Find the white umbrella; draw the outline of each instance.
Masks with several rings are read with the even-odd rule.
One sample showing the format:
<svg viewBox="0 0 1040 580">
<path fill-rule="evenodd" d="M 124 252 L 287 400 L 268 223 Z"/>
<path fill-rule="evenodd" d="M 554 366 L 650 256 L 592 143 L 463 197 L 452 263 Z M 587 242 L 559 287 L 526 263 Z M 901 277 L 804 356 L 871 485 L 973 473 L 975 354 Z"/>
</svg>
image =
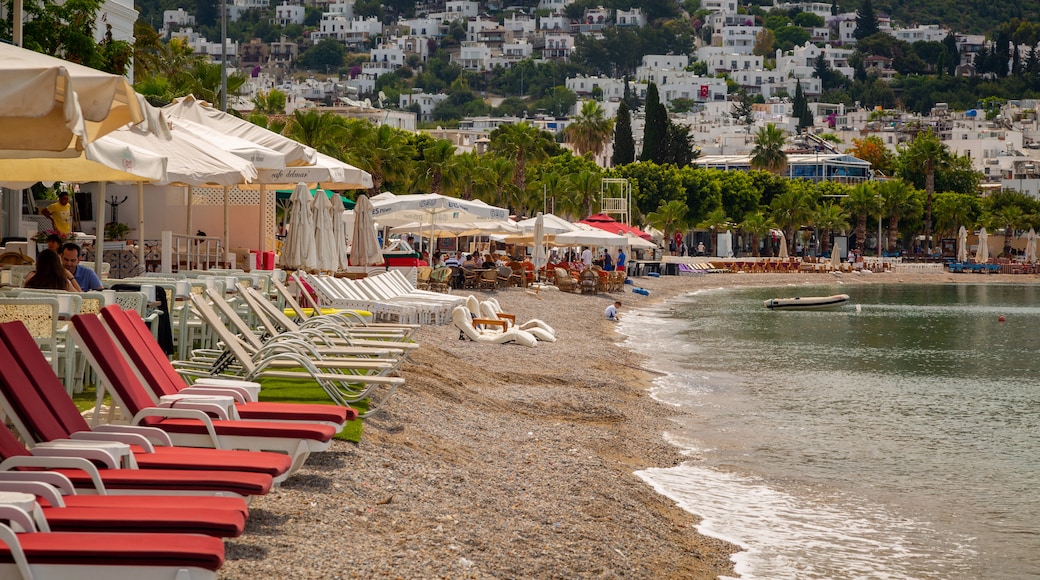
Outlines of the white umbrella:
<svg viewBox="0 0 1040 580">
<path fill-rule="evenodd" d="M 841 263 L 839 248 L 836 243 L 832 248 L 832 253 L 830 257 L 830 262 L 832 266 L 836 269 L 840 269 Z"/>
<path fill-rule="evenodd" d="M 306 184 L 302 183 L 297 185 L 290 199 L 290 218 L 287 226 L 288 230 L 282 250 L 282 264 L 288 268 L 304 269 L 314 266 L 317 260 L 317 255 L 315 246 L 314 225 L 312 210 L 312 196 Z"/>
<path fill-rule="evenodd" d="M 371 213 L 374 220 L 383 226 L 394 226 L 414 222 L 423 224 L 432 231 L 442 224 L 451 224 L 481 222 L 503 222 L 508 220 L 508 210 L 492 206 L 478 200 L 464 200 L 437 194 L 396 195 L 388 191 L 371 198 L 373 209 Z M 435 248 L 436 235 L 431 235 L 431 248 Z"/>
<path fill-rule="evenodd" d="M 1025 262 L 1031 264 L 1037 262 L 1037 256 L 1036 252 L 1037 248 L 1037 237 L 1034 228 L 1031 227 L 1027 235 L 1027 242 L 1025 252 Z"/>
<path fill-rule="evenodd" d="M 787 246 L 787 242 L 785 234 L 781 230 L 780 234 L 779 245 L 780 243 L 779 252 L 779 258 L 785 260 L 789 258 L 789 254 Z"/>
<path fill-rule="evenodd" d="M 362 194 L 357 198 L 354 210 L 354 226 L 352 236 L 352 244 L 350 258 L 350 264 L 357 266 L 374 266 L 384 262 L 375 227 L 372 204 L 367 195 Z"/>
<path fill-rule="evenodd" d="M 335 238 L 335 228 L 332 215 L 333 206 L 326 192 L 318 189 L 312 199 L 312 209 L 314 221 L 314 232 L 316 255 L 317 259 L 315 265 L 317 269 L 327 272 L 333 272 L 337 270 L 339 261 L 338 254 L 341 250 Z"/>
<path fill-rule="evenodd" d="M 631 233 L 626 233 L 625 236 L 628 241 L 628 245 L 637 249 L 655 249 L 659 246 L 652 242 L 644 239 Z"/>
<path fill-rule="evenodd" d="M 337 270 L 345 270 L 348 265 L 347 254 L 346 250 L 348 245 L 348 241 L 346 227 L 346 213 L 343 209 L 343 200 L 341 195 L 337 193 L 331 199 L 331 204 L 330 213 L 332 217 L 334 236 L 337 246 Z"/>
<path fill-rule="evenodd" d="M 574 231 L 577 229 L 573 224 L 551 213 L 546 214 L 542 214 L 544 235 L 551 235 Z M 525 232 L 533 232 L 537 217 L 531 218 L 517 222 L 517 225 L 521 227 Z"/>
<path fill-rule="evenodd" d="M 979 240 L 975 257 L 975 263 L 986 263 L 989 257 L 988 242 L 988 235 L 984 227 L 980 229 Z"/>
<path fill-rule="evenodd" d="M 544 221 L 544 217 L 543 213 L 539 212 L 535 219 L 533 230 L 533 239 L 534 243 L 533 256 L 533 261 L 536 273 L 540 273 L 546 262 L 546 255 L 544 241 L 545 234 Z"/>
<path fill-rule="evenodd" d="M 559 234 L 555 238 L 555 243 L 559 246 L 604 246 L 613 247 L 630 245 L 629 239 L 625 236 L 621 236 L 607 232 L 603 230 L 593 228 L 589 230 L 581 230 Z"/>
<path fill-rule="evenodd" d="M 968 252 L 967 245 L 967 232 L 965 226 L 961 226 L 958 231 L 957 246 L 957 260 L 962 263 L 967 262 L 967 256 Z"/>
</svg>

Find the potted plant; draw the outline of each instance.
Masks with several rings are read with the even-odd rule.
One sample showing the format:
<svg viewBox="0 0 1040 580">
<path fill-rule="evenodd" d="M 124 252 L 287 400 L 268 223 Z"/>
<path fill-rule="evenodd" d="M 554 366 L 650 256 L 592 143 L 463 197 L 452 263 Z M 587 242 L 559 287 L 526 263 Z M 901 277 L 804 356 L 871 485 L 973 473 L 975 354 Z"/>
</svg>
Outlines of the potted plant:
<svg viewBox="0 0 1040 580">
<path fill-rule="evenodd" d="M 105 227 L 104 231 L 105 239 L 108 240 L 124 240 L 131 228 L 126 224 L 119 222 L 109 222 Z"/>
</svg>

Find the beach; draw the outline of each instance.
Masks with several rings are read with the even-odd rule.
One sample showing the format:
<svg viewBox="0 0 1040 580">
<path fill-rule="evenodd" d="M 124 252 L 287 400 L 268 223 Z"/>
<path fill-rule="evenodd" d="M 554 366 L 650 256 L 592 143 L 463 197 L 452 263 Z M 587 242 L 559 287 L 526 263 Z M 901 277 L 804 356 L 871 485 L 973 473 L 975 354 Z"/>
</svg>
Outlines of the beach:
<svg viewBox="0 0 1040 580">
<path fill-rule="evenodd" d="M 649 467 L 668 467 L 691 459 L 663 439 L 676 410 L 649 397 L 648 390 L 657 372 L 625 347 L 615 324 L 602 318 L 605 306 L 620 298 L 622 319 L 675 296 L 698 289 L 829 284 L 944 283 L 1036 283 L 1035 275 L 870 274 L 717 274 L 635 279 L 650 296 L 631 293 L 584 295 L 509 289 L 492 293 L 519 322 L 537 317 L 555 327 L 559 341 L 531 348 L 460 341 L 454 326 L 426 326 L 417 334 L 421 346 L 399 372 L 408 381 L 378 413 L 367 421 L 359 444 L 336 441 L 330 451 L 313 455 L 304 468 L 271 494 L 253 501 L 245 535 L 227 542 L 227 560 L 220 577 L 348 578 L 382 576 L 396 578 L 711 578 L 734 574 L 730 557 L 737 547 L 697 533 L 698 519 L 652 489 L 632 472 Z M 490 294 L 473 292 L 481 300 Z"/>
</svg>

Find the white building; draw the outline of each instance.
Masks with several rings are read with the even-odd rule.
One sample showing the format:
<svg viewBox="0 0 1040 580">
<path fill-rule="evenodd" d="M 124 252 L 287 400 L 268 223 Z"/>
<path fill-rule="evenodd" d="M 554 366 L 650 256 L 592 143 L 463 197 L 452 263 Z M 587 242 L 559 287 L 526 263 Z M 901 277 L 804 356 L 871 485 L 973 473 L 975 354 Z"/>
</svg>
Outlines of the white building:
<svg viewBox="0 0 1040 580">
<path fill-rule="evenodd" d="M 569 58 L 575 47 L 575 39 L 571 34 L 565 33 L 554 33 L 545 34 L 545 44 L 543 50 L 543 59 L 565 59 Z"/>
<path fill-rule="evenodd" d="M 478 2 L 471 0 L 448 0 L 445 4 L 445 12 L 431 13 L 428 17 L 448 22 L 457 21 L 465 21 L 479 16 L 479 6 Z"/>
<path fill-rule="evenodd" d="M 463 42 L 460 48 L 458 58 L 453 58 L 453 62 L 457 62 L 464 70 L 475 71 L 479 71 L 488 70 L 491 54 L 491 50 L 485 43 L 471 42 Z"/>
<path fill-rule="evenodd" d="M 617 10 L 615 17 L 617 27 L 645 27 L 647 24 L 647 18 L 644 12 L 640 8 L 636 7 L 629 10 Z"/>
<path fill-rule="evenodd" d="M 249 10 L 267 10 L 270 6 L 269 0 L 228 0 L 228 13 L 227 17 L 229 21 L 236 21 L 240 19 L 243 13 Z"/>
<path fill-rule="evenodd" d="M 566 6 L 574 2 L 574 0 L 539 0 L 537 9 L 540 11 L 547 11 L 552 14 L 557 14 L 562 13 Z"/>
<path fill-rule="evenodd" d="M 608 77 L 592 76 L 580 76 L 566 79 L 565 84 L 566 88 L 580 97 L 589 96 L 593 94 L 594 90 L 599 89 L 602 95 L 601 100 L 606 101 L 621 100 L 624 96 L 624 81 L 621 79 L 616 79 Z"/>
<path fill-rule="evenodd" d="M 163 11 L 163 31 L 174 26 L 182 27 L 195 25 L 195 18 L 193 14 L 186 12 L 182 7 L 175 10 L 167 10 Z"/>
<path fill-rule="evenodd" d="M 944 27 L 937 24 L 931 25 L 922 25 L 909 28 L 894 28 L 886 31 L 897 39 L 908 43 L 912 43 L 920 41 L 931 42 L 942 42 L 944 38 L 948 35 L 948 30 Z"/>
<path fill-rule="evenodd" d="M 442 21 L 431 18 L 417 18 L 413 19 L 404 19 L 400 21 L 400 25 L 408 29 L 413 36 L 421 36 L 425 37 L 438 38 L 444 35 L 444 30 L 442 27 Z"/>
<path fill-rule="evenodd" d="M 276 7 L 275 19 L 281 26 L 285 26 L 291 24 L 303 25 L 305 21 L 305 7 L 299 5 L 281 4 Z"/>
<path fill-rule="evenodd" d="M 450 97 L 446 94 L 428 94 L 420 91 L 422 89 L 415 89 L 420 92 L 406 93 L 399 95 L 399 107 L 402 109 L 408 109 L 413 106 L 418 106 L 419 110 L 418 115 L 418 120 L 422 122 L 428 122 L 433 120 L 432 114 L 437 105 Z"/>
<path fill-rule="evenodd" d="M 569 32 L 572 24 L 570 19 L 561 14 L 551 14 L 551 15 L 539 18 L 539 22 L 538 29 L 545 31 L 558 31 Z"/>
<path fill-rule="evenodd" d="M 782 76 L 806 79 L 812 77 L 815 71 L 816 59 L 822 54 L 830 67 L 849 78 L 853 77 L 854 69 L 848 64 L 848 60 L 854 51 L 850 49 L 829 47 L 821 48 L 808 41 L 804 46 L 795 47 L 790 53 L 785 54 L 778 49 L 776 53 L 776 71 Z M 803 79 L 803 90 L 805 84 Z"/>
</svg>

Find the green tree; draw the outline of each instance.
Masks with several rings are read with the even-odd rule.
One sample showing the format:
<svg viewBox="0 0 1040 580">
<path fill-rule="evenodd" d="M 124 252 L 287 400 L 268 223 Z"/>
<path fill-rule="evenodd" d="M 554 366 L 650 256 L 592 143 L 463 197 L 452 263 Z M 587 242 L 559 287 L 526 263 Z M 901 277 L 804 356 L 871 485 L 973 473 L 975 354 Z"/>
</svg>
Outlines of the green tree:
<svg viewBox="0 0 1040 580">
<path fill-rule="evenodd" d="M 761 255 L 760 248 L 760 240 L 767 235 L 776 225 L 771 218 L 767 217 L 760 211 L 755 211 L 746 215 L 744 219 L 739 225 L 740 229 L 752 236 L 752 241 L 753 255 L 757 257 Z"/>
<path fill-rule="evenodd" d="M 751 166 L 756 169 L 762 169 L 774 174 L 779 174 L 785 172 L 787 165 L 787 156 L 783 149 L 786 140 L 782 129 L 778 128 L 775 124 L 771 123 L 758 129 L 755 140 L 755 144 L 752 150 Z"/>
<path fill-rule="evenodd" d="M 662 165 L 663 147 L 667 141 L 668 121 L 666 109 L 660 101 L 657 85 L 652 82 L 648 84 L 645 109 L 646 113 L 643 143 L 643 148 L 639 158 L 642 161 L 652 161 Z"/>
<path fill-rule="evenodd" d="M 856 237 L 856 247 L 859 252 L 863 252 L 865 244 L 867 217 L 879 215 L 881 208 L 881 203 L 875 182 L 866 182 L 854 186 L 847 197 L 843 201 L 844 208 L 856 221 L 855 233 Z"/>
<path fill-rule="evenodd" d="M 280 115 L 285 113 L 285 107 L 287 99 L 287 94 L 273 87 L 269 92 L 260 91 L 254 96 L 253 101 L 255 107 L 254 111 L 267 115 Z"/>
<path fill-rule="evenodd" d="M 383 125 L 376 127 L 367 121 L 353 119 L 345 121 L 343 143 L 343 160 L 369 172 L 373 180 L 373 186 L 368 193 L 374 195 L 385 191 L 388 186 L 403 186 L 408 183 L 412 170 L 413 159 L 416 153 L 409 141 L 406 133 L 389 125 Z"/>
<path fill-rule="evenodd" d="M 730 113 L 731 116 L 737 123 L 745 126 L 745 132 L 750 135 L 751 126 L 755 123 L 755 119 L 752 100 L 745 88 L 741 87 L 737 91 Z"/>
<path fill-rule="evenodd" d="M 286 129 L 286 135 L 323 153 L 334 157 L 340 154 L 340 145 L 345 132 L 345 119 L 335 113 L 313 109 L 295 110 L 290 117 Z"/>
<path fill-rule="evenodd" d="M 634 138 L 632 133 L 631 118 L 630 112 L 626 102 L 622 101 L 619 105 L 614 128 L 614 148 L 611 163 L 614 166 L 624 165 L 632 163 L 635 159 L 634 144 Z"/>
<path fill-rule="evenodd" d="M 820 205 L 814 213 L 812 220 L 814 225 L 820 233 L 818 238 L 821 246 L 820 251 L 821 255 L 830 255 L 830 248 L 831 234 L 835 232 L 847 230 L 849 226 L 844 209 L 839 204 L 831 202 L 827 202 Z"/>
<path fill-rule="evenodd" d="M 853 36 L 858 40 L 864 39 L 874 35 L 880 32 L 878 21 L 873 9 L 872 0 L 864 0 L 857 11 L 856 24 L 856 29 Z"/>
<path fill-rule="evenodd" d="M 672 200 L 667 202 L 662 201 L 657 210 L 646 215 L 646 223 L 655 228 L 663 232 L 684 231 L 688 229 L 687 215 L 688 209 L 685 203 L 679 200 Z"/>
<path fill-rule="evenodd" d="M 342 65 L 345 52 L 344 44 L 331 38 L 327 38 L 320 41 L 299 56 L 300 63 L 306 67 L 324 71 L 326 67 L 336 70 Z"/>
<path fill-rule="evenodd" d="M 809 189 L 802 187 L 790 187 L 782 194 L 773 198 L 770 207 L 771 216 L 774 221 L 783 231 L 788 244 L 794 243 L 794 232 L 810 220 L 814 203 L 813 194 Z"/>
<path fill-rule="evenodd" d="M 525 121 L 520 123 L 503 125 L 495 129 L 490 135 L 490 152 L 510 160 L 513 165 L 513 172 L 512 181 L 516 191 L 526 191 L 526 167 L 528 162 L 537 162 L 548 158 L 555 144 L 550 134 L 537 128 Z M 510 204 L 509 209 L 515 209 Z"/>
<path fill-rule="evenodd" d="M 946 237 L 953 237 L 961 225 L 972 229 L 979 220 L 981 213 L 981 199 L 976 195 L 951 192 L 940 192 L 935 195 L 933 206 L 933 210 L 937 232 L 941 232 Z"/>
<path fill-rule="evenodd" d="M 437 139 L 431 144 L 422 149 L 422 158 L 417 173 L 418 178 L 415 189 L 419 191 L 428 191 L 432 193 L 445 193 L 443 186 L 446 176 L 450 173 L 456 157 L 456 147 L 450 141 L 443 139 Z"/>
<path fill-rule="evenodd" d="M 714 251 L 710 248 L 713 248 L 716 240 L 715 234 L 726 232 L 733 228 L 735 224 L 723 208 L 719 207 L 708 213 L 697 225 L 697 227 L 708 230 L 712 235 L 709 236 L 709 251 Z"/>
<path fill-rule="evenodd" d="M 945 146 L 931 130 L 918 133 L 908 146 L 902 149 L 899 154 L 897 176 L 913 181 L 913 175 L 923 175 L 926 195 L 924 230 L 926 250 L 930 253 L 932 240 L 932 202 L 935 189 L 935 180 L 936 166 L 949 158 L 949 154 Z"/>
<path fill-rule="evenodd" d="M 792 104 L 793 110 L 793 114 L 798 120 L 797 127 L 800 131 L 812 126 L 814 122 L 813 114 L 809 108 L 807 98 L 805 97 L 799 78 L 796 82 L 795 94 Z"/>
<path fill-rule="evenodd" d="M 878 187 L 878 192 L 881 197 L 882 211 L 884 216 L 888 218 L 888 224 L 886 248 L 890 250 L 896 247 L 900 219 L 904 217 L 918 216 L 922 210 L 922 198 L 913 187 L 901 179 L 893 179 L 882 182 Z"/>
<path fill-rule="evenodd" d="M 564 130 L 564 136 L 579 156 L 591 152 L 595 157 L 600 154 L 613 131 L 614 121 L 606 118 L 604 109 L 600 104 L 594 101 L 584 101 L 580 112 Z"/>
</svg>

